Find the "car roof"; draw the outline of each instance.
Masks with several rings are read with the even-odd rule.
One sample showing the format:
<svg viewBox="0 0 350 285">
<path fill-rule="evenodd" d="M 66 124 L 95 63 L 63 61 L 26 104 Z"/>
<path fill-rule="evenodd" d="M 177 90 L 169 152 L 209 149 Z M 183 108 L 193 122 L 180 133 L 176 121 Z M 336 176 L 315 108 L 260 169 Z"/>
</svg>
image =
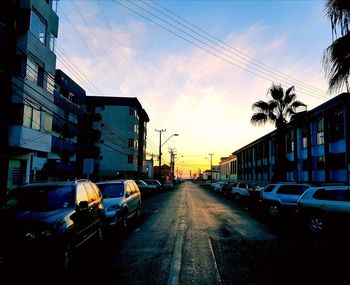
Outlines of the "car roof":
<svg viewBox="0 0 350 285">
<path fill-rule="evenodd" d="M 92 181 L 85 179 L 80 179 L 82 180 L 64 181 L 58 181 L 40 182 L 32 182 L 19 186 L 19 188 L 27 187 L 40 186 L 56 186 L 58 185 L 63 186 L 70 185 L 74 185 L 80 182 L 92 182 Z"/>
<path fill-rule="evenodd" d="M 113 180 L 108 180 L 96 182 L 97 185 L 102 184 L 107 184 L 120 183 L 124 183 L 128 181 L 135 181 L 131 179 L 115 179 Z"/>
</svg>

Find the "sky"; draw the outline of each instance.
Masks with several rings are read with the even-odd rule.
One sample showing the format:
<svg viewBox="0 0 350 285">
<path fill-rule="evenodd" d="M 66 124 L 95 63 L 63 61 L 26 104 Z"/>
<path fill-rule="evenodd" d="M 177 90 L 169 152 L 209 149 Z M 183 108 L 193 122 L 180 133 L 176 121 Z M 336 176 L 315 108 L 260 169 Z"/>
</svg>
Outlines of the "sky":
<svg viewBox="0 0 350 285">
<path fill-rule="evenodd" d="M 322 64 L 323 51 L 332 43 L 331 25 L 324 12 L 324 1 L 312 0 L 270 0 L 182 1 L 178 0 L 164 1 L 60 0 L 58 4 L 59 30 L 56 44 L 57 68 L 61 69 L 85 89 L 87 94 L 96 96 L 137 97 L 150 119 L 147 128 L 147 157 L 158 156 L 160 129 L 167 130 L 162 133 L 162 163 L 169 164 L 170 158 L 169 149 L 176 151 L 175 171 L 185 177 L 210 168 L 210 160 L 213 165 L 218 165 L 221 157 L 228 157 L 235 151 L 273 130 L 274 125 L 255 126 L 250 123 L 253 103 L 260 100 L 269 101 L 268 90 L 275 83 L 286 89 L 294 85 L 297 99 L 305 103 L 309 111 L 337 95 L 328 93 L 327 82 Z"/>
</svg>

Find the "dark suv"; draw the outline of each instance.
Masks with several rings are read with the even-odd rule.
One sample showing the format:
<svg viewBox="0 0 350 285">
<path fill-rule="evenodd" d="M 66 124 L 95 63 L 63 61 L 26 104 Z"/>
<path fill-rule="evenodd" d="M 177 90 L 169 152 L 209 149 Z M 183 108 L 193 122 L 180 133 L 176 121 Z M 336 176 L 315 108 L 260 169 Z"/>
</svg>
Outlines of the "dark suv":
<svg viewBox="0 0 350 285">
<path fill-rule="evenodd" d="M 6 260 L 6 258 L 14 254 L 19 254 L 23 257 L 28 257 L 35 256 L 40 253 L 53 257 L 53 261 L 56 261 L 65 268 L 69 268 L 72 264 L 72 259 L 75 249 L 93 237 L 102 239 L 104 231 L 104 214 L 103 199 L 98 187 L 92 182 L 88 180 L 78 180 L 70 182 L 54 182 L 34 183 L 21 186 L 9 193 L 5 203 L 0 209 L 1 247 L 2 259 Z"/>
</svg>

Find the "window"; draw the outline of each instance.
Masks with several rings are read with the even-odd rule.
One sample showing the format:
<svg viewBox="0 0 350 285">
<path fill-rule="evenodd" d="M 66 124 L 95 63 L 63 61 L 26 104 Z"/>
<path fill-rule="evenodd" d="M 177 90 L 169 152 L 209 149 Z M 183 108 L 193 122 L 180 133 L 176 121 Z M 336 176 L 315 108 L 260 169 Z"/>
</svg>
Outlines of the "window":
<svg viewBox="0 0 350 285">
<path fill-rule="evenodd" d="M 128 164 L 133 164 L 134 156 L 129 154 L 128 157 Z"/>
<path fill-rule="evenodd" d="M 303 149 L 307 148 L 308 138 L 307 140 L 308 133 L 308 129 L 305 125 L 302 129 L 302 148 L 305 148 Z"/>
<path fill-rule="evenodd" d="M 29 28 L 32 34 L 37 38 L 45 45 L 46 43 L 46 34 L 47 24 L 46 22 L 40 15 L 37 11 L 33 9 L 31 12 L 30 27 L 31 28 Z"/>
<path fill-rule="evenodd" d="M 134 125 L 134 132 L 137 134 L 139 134 L 139 126 L 138 125 Z"/>
<path fill-rule="evenodd" d="M 130 148 L 134 148 L 134 140 L 131 138 L 129 138 L 128 141 L 128 147 Z"/>
<path fill-rule="evenodd" d="M 77 187 L 76 199 L 77 205 L 81 204 L 79 203 L 83 201 L 88 201 L 88 197 L 84 187 L 83 184 L 79 184 Z"/>
<path fill-rule="evenodd" d="M 44 86 L 49 93 L 53 94 L 55 86 L 54 79 L 54 77 L 50 74 L 45 74 L 46 80 L 46 86 Z"/>
<path fill-rule="evenodd" d="M 38 82 L 38 80 L 39 68 L 37 64 L 29 58 L 27 58 L 26 75 L 26 79 L 28 79 L 35 83 L 36 85 Z"/>
<path fill-rule="evenodd" d="M 309 188 L 308 186 L 300 185 L 284 185 L 280 186 L 276 193 L 285 194 L 297 195 L 301 195 L 303 193 Z"/>
<path fill-rule="evenodd" d="M 55 52 L 55 39 L 56 39 L 54 35 L 50 33 L 49 38 L 49 47 L 52 52 Z"/>
<path fill-rule="evenodd" d="M 47 131 L 51 132 L 52 130 L 52 116 L 46 113 L 47 112 L 42 112 L 42 125 L 44 130 Z"/>
<path fill-rule="evenodd" d="M 292 130 L 288 132 L 286 136 L 286 144 L 287 152 L 293 152 L 294 150 L 294 135 L 293 130 Z"/>
<path fill-rule="evenodd" d="M 23 126 L 30 128 L 31 128 L 32 116 L 32 108 L 30 106 L 24 105 L 23 120 Z"/>
<path fill-rule="evenodd" d="M 136 113 L 134 108 L 133 107 L 129 107 L 129 115 L 131 116 L 135 116 L 135 112 Z"/>
<path fill-rule="evenodd" d="M 330 129 L 329 127 L 330 133 L 329 131 L 330 137 L 330 141 L 334 141 L 345 138 L 344 137 L 344 113 L 343 111 L 339 111 L 332 114 L 329 119 Z"/>
<path fill-rule="evenodd" d="M 41 112 L 38 110 L 30 106 L 24 105 L 23 118 L 23 126 L 37 130 L 40 130 L 41 116 Z"/>
<path fill-rule="evenodd" d="M 317 159 L 317 168 L 318 170 L 322 170 L 325 169 L 325 156 L 318 156 Z"/>
<path fill-rule="evenodd" d="M 321 119 L 317 121 L 317 145 L 321 145 L 324 144 L 324 121 L 322 117 Z"/>
<path fill-rule="evenodd" d="M 33 108 L 32 119 L 32 129 L 40 130 L 40 125 L 41 117 L 40 119 L 41 114 L 40 111 Z"/>
</svg>

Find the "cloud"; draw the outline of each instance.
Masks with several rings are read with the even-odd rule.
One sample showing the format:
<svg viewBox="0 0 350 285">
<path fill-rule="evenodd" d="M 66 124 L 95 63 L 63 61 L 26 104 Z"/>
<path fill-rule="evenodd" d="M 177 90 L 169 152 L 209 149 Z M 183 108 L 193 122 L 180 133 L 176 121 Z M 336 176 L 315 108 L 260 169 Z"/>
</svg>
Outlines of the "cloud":
<svg viewBox="0 0 350 285">
<path fill-rule="evenodd" d="M 68 35 L 69 26 L 63 26 L 65 48 L 72 54 L 72 61 L 83 70 L 90 80 L 103 94 L 119 96 L 137 97 L 150 117 L 148 128 L 148 152 L 158 153 L 159 133 L 153 130 L 162 128 L 166 130 L 166 137 L 178 132 L 180 137 L 172 138 L 163 148 L 176 147 L 178 155 L 184 155 L 185 163 L 195 165 L 197 159 L 204 159 L 208 152 L 215 153 L 214 164 L 218 163 L 220 157 L 227 156 L 238 149 L 273 130 L 273 126 L 269 125 L 260 128 L 250 125 L 250 119 L 253 112 L 251 107 L 254 102 L 267 99 L 266 92 L 273 82 L 280 83 L 275 77 L 276 82 L 253 74 L 258 73 L 255 62 L 250 57 L 258 58 L 272 66 L 278 66 L 278 70 L 322 89 L 324 85 L 323 76 L 319 74 L 319 63 L 304 62 L 288 54 L 288 35 L 278 35 L 274 38 L 265 38 L 265 34 L 269 33 L 269 27 L 258 22 L 239 33 L 228 33 L 226 40 L 227 44 L 222 53 L 212 50 L 216 56 L 184 42 L 185 46 L 178 50 L 174 49 L 167 53 L 165 48 L 159 53 L 155 50 L 150 50 L 150 41 L 157 40 L 160 47 L 163 38 L 155 39 L 149 27 L 140 21 L 132 20 L 123 24 L 112 24 L 112 30 L 95 25 L 89 30 L 85 25 L 76 25 L 76 29 L 84 39 L 85 43 L 80 43 L 77 36 Z M 300 98 L 297 90 L 298 99 L 308 104 L 315 105 L 318 99 L 311 96 Z M 167 158 L 167 151 L 163 150 L 165 162 Z M 169 36 L 167 33 L 157 35 Z M 239 49 L 243 54 L 231 47 Z M 243 69 L 250 69 L 251 73 Z"/>
</svg>

